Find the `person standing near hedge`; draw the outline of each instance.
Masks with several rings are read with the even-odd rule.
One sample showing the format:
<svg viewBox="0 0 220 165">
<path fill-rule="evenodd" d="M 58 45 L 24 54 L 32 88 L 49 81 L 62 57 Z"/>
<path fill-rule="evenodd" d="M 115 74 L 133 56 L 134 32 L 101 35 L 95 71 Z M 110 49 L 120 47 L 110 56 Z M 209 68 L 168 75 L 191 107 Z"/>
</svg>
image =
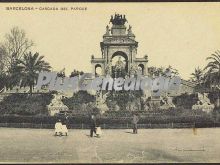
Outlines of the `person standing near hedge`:
<svg viewBox="0 0 220 165">
<path fill-rule="evenodd" d="M 58 136 L 62 136 L 62 123 L 60 119 L 55 123 L 55 136 L 60 135 Z"/>
<path fill-rule="evenodd" d="M 133 114 L 132 125 L 133 123 L 133 133 L 136 134 L 137 134 L 137 128 L 138 130 L 137 125 L 137 124 L 139 120 L 139 118 L 137 114 Z"/>
<path fill-rule="evenodd" d="M 91 115 L 90 124 L 90 137 L 93 137 L 93 132 L 96 133 L 96 119 L 94 115 Z"/>
<path fill-rule="evenodd" d="M 66 111 L 64 114 L 64 123 L 68 129 L 69 121 L 69 117 Z"/>
</svg>

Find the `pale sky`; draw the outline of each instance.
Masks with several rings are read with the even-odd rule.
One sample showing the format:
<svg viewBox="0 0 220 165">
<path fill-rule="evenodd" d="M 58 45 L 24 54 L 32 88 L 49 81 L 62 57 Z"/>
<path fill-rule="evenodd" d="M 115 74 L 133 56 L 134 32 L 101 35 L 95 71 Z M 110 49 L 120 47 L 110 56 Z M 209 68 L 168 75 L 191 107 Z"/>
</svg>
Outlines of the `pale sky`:
<svg viewBox="0 0 220 165">
<path fill-rule="evenodd" d="M 199 66 L 202 68 L 207 64 L 206 57 L 210 56 L 215 50 L 220 49 L 220 3 L 211 3 L 62 3 L 31 3 L 33 4 L 24 3 L 14 4 L 0 3 L 0 42 L 3 41 L 5 33 L 8 33 L 13 26 L 17 26 L 26 31 L 28 38 L 32 39 L 36 44 L 33 50 L 45 56 L 45 60 L 47 60 L 55 70 L 61 70 L 64 66 L 68 75 L 74 69 L 91 72 L 91 66 L 90 61 L 92 53 L 97 57 L 101 57 L 100 44 L 102 37 L 105 32 L 106 25 L 109 24 L 110 16 L 116 12 L 120 14 L 125 14 L 128 21 L 127 26 L 131 25 L 134 33 L 139 44 L 137 57 L 142 57 L 147 54 L 149 58 L 148 66 L 166 66 L 170 65 L 179 70 L 180 76 L 185 79 L 189 78 L 195 67 Z M 86 11 L 18 11 L 9 11 L 5 10 L 5 6 L 14 7 L 12 6 L 54 7 L 87 7 Z"/>
</svg>

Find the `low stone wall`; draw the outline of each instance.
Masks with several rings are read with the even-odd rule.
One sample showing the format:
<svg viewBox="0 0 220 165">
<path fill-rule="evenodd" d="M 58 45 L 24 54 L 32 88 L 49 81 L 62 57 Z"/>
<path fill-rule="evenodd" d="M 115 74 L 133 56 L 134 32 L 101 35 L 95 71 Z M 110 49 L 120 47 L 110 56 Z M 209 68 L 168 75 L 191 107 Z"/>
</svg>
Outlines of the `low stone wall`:
<svg viewBox="0 0 220 165">
<path fill-rule="evenodd" d="M 220 113 L 216 112 L 211 114 L 204 113 L 206 112 L 195 113 L 192 111 L 185 111 L 188 113 L 182 113 L 181 111 L 178 113 L 172 111 L 164 113 L 160 112 L 156 113 L 151 112 L 139 113 L 140 119 L 138 124 L 140 128 L 180 128 L 203 127 L 218 127 L 220 122 Z M 62 121 L 66 120 L 60 116 L 25 116 L 9 115 L 0 116 L 0 126 L 3 127 L 31 128 L 54 128 L 55 123 L 60 119 Z M 97 116 L 97 123 L 104 128 L 132 128 L 132 114 L 126 116 L 122 114 L 121 115 L 117 114 L 109 114 L 106 116 Z M 70 128 L 81 128 L 79 129 L 89 128 L 90 120 L 89 116 L 84 114 L 85 115 L 81 115 L 69 116 L 69 117 L 67 122 Z"/>
</svg>

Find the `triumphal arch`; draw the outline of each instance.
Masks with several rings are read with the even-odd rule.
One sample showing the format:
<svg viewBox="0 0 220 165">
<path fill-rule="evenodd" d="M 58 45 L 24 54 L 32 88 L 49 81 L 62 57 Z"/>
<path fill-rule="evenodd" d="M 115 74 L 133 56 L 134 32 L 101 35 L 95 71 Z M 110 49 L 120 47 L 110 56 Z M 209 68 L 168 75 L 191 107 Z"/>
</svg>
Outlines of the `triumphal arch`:
<svg viewBox="0 0 220 165">
<path fill-rule="evenodd" d="M 95 58 L 93 54 L 91 58 L 92 69 L 94 74 L 101 76 L 105 76 L 109 75 L 112 77 L 121 77 L 130 76 L 136 74 L 141 74 L 145 76 L 148 74 L 147 67 L 148 60 L 148 56 L 146 55 L 142 58 L 137 58 L 137 53 L 138 43 L 135 39 L 135 36 L 132 31 L 132 27 L 129 25 L 128 27 L 125 25 L 127 21 L 125 15 L 114 14 L 116 15 L 111 16 L 110 22 L 112 27 L 106 26 L 106 32 L 103 36 L 103 41 L 100 43 L 102 56 L 99 58 Z M 99 74 L 97 71 L 99 68 Z"/>
</svg>

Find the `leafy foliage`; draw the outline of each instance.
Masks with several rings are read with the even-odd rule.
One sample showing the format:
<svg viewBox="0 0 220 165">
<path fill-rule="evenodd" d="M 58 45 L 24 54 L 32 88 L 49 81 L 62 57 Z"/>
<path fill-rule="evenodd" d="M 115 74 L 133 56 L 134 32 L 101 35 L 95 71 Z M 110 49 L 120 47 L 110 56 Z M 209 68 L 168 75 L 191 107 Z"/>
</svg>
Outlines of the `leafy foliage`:
<svg viewBox="0 0 220 165">
<path fill-rule="evenodd" d="M 207 71 L 205 75 L 205 83 L 210 85 L 215 84 L 219 84 L 220 82 L 220 52 L 218 49 L 215 53 L 211 54 L 212 55 L 205 60 L 210 60 L 210 61 L 204 69 L 205 70 Z"/>
<path fill-rule="evenodd" d="M 200 84 L 202 83 L 204 77 L 203 76 L 203 70 L 198 67 L 196 69 L 195 67 L 194 73 L 190 74 L 193 76 L 192 79 L 194 81 Z"/>
<path fill-rule="evenodd" d="M 71 72 L 70 77 L 79 76 L 79 75 L 83 75 L 85 73 L 83 71 L 79 71 L 74 69 L 74 70 L 75 71 Z"/>
<path fill-rule="evenodd" d="M 25 54 L 23 59 L 18 61 L 19 65 L 18 67 L 19 67 L 21 71 L 22 81 L 22 86 L 27 86 L 27 84 L 30 88 L 30 93 L 32 93 L 32 90 L 35 83 L 38 77 L 38 74 L 42 71 L 49 71 L 51 67 L 50 67 L 49 63 L 48 63 L 43 60 L 44 56 L 39 56 L 39 53 L 32 54 L 30 51 L 29 53 Z"/>
<path fill-rule="evenodd" d="M 86 91 L 80 91 L 76 93 L 70 98 L 65 98 L 62 100 L 65 105 L 67 105 L 70 110 L 79 110 L 77 111 L 81 110 L 83 105 L 86 106 L 85 108 L 86 110 L 86 107 L 91 107 L 93 106 L 90 104 L 88 104 L 95 101 L 95 96 L 91 95 Z M 87 103 L 87 106 L 86 105 Z"/>
<path fill-rule="evenodd" d="M 0 110 L 1 114 L 9 114 L 28 115 L 33 115 L 46 114 L 46 116 L 48 112 L 46 107 L 50 102 L 53 96 L 51 96 L 53 95 L 49 93 L 47 94 L 36 94 L 31 96 L 26 94 L 13 94 L 4 98 L 5 99 L 1 102 L 0 103 Z"/>
<path fill-rule="evenodd" d="M 165 68 L 163 67 L 158 67 L 160 68 L 154 67 L 150 67 L 148 68 L 148 72 L 150 76 L 150 77 L 159 76 L 165 76 L 169 71 L 171 75 L 177 75 L 179 74 L 178 70 L 169 65 L 169 66 Z"/>
<path fill-rule="evenodd" d="M 7 79 L 6 74 L 2 73 L 0 73 L 0 90 L 2 90 L 6 84 L 6 79 L 7 81 L 6 77 Z"/>
<path fill-rule="evenodd" d="M 143 95 L 143 91 L 139 90 L 141 91 L 126 91 L 123 90 L 119 91 L 110 91 L 108 95 L 106 101 L 107 99 L 107 105 L 110 106 L 111 102 L 115 102 L 115 104 L 117 104 L 120 108 L 120 110 L 125 110 L 128 103 L 131 102 L 136 99 L 141 99 L 139 98 Z"/>
<path fill-rule="evenodd" d="M 5 40 L 3 44 L 3 47 L 6 52 L 7 56 L 7 61 L 9 64 L 15 59 L 21 59 L 26 52 L 33 46 L 34 46 L 34 44 L 32 40 L 28 39 L 24 30 L 17 27 L 13 27 L 10 31 L 11 32 L 5 35 Z"/>
</svg>

